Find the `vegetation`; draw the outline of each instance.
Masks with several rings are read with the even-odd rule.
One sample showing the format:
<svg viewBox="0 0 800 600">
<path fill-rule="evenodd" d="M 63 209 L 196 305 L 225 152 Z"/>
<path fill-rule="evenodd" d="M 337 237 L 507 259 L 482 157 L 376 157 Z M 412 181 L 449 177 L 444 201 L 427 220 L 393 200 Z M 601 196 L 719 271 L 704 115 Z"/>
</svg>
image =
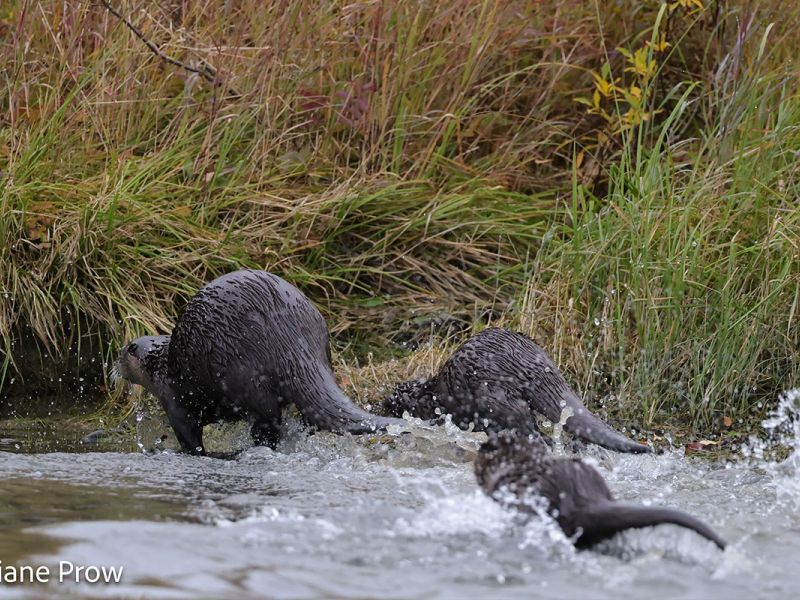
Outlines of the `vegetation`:
<svg viewBox="0 0 800 600">
<path fill-rule="evenodd" d="M 379 395 L 377 386 L 433 367 L 447 349 L 438 343 L 425 353 L 386 362 L 400 344 L 447 336 L 450 343 L 489 323 L 504 323 L 535 335 L 586 398 L 637 427 L 679 422 L 707 432 L 727 428 L 765 412 L 784 388 L 800 385 L 800 102 L 797 74 L 799 8 L 772 0 L 579 1 L 541 0 L 345 3 L 326 0 L 138 3 L 126 0 L 68 2 L 12 0 L 0 8 L 0 288 L 0 390 L 16 395 L 12 380 L 28 379 L 26 393 L 47 388 L 20 358 L 24 337 L 60 369 L 79 379 L 103 373 L 68 361 L 90 349 L 109 359 L 123 339 L 145 332 L 168 332 L 179 308 L 205 280 L 238 267 L 266 268 L 297 284 L 321 307 L 349 364 L 373 351 L 377 368 L 349 372 L 369 399 Z M 103 4 L 110 5 L 162 54 L 158 56 Z"/>
</svg>

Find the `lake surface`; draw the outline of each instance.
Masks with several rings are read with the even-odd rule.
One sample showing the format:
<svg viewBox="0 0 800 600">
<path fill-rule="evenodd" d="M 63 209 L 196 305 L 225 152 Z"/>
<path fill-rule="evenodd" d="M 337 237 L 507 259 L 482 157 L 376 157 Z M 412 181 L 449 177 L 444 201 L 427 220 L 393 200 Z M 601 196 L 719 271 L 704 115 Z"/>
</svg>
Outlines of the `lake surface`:
<svg viewBox="0 0 800 600">
<path fill-rule="evenodd" d="M 762 444 L 754 441 L 737 461 L 712 463 L 673 451 L 658 455 L 622 455 L 591 447 L 583 454 L 601 470 L 618 498 L 681 508 L 711 523 L 731 544 L 724 553 L 694 533 L 670 526 L 628 532 L 605 544 L 601 551 L 576 551 L 557 526 L 539 519 L 525 522 L 485 497 L 476 486 L 470 462 L 484 435 L 409 423 L 409 432 L 375 438 L 306 433 L 294 422 L 277 451 L 253 447 L 231 458 L 192 457 L 171 451 L 143 452 L 26 453 L 26 440 L 1 437 L 0 463 L 0 556 L 2 571 L 18 565 L 48 566 L 51 573 L 49 583 L 16 585 L 0 582 L 0 597 L 39 597 L 65 591 L 80 597 L 207 598 L 366 598 L 409 599 L 458 598 L 727 598 L 796 598 L 800 584 L 800 458 L 796 449 L 798 393 L 783 400 L 781 411 L 767 425 L 791 451 L 780 463 L 764 459 Z M 75 583 L 73 570 L 64 582 L 58 582 L 60 561 L 76 567 L 123 567 L 119 583 Z M 243 444 L 243 430 L 234 430 L 226 444 Z M 139 441 L 146 449 L 154 435 L 142 430 Z"/>
</svg>

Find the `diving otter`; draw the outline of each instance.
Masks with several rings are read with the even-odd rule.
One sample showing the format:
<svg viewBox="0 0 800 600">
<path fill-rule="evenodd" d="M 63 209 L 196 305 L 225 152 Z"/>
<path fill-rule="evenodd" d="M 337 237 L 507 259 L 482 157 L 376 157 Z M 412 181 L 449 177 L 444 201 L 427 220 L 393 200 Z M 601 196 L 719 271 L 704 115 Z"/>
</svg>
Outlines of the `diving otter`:
<svg viewBox="0 0 800 600">
<path fill-rule="evenodd" d="M 575 540 L 576 547 L 584 549 L 610 538 L 620 531 L 669 523 L 692 529 L 724 550 L 726 543 L 710 527 L 691 515 L 672 509 L 631 505 L 614 500 L 603 478 L 597 470 L 578 459 L 560 458 L 550 455 L 543 439 L 537 435 L 526 436 L 510 432 L 490 434 L 489 440 L 482 445 L 475 460 L 475 472 L 479 484 L 488 495 L 501 504 L 532 514 L 536 510 L 527 496 L 533 494 L 543 497 L 547 503 L 546 510 L 558 523 L 568 537 L 577 536 Z"/>
<path fill-rule="evenodd" d="M 111 375 L 143 386 L 160 400 L 181 446 L 190 453 L 203 455 L 202 426 L 218 421 L 247 419 L 252 422 L 252 433 L 256 443 L 275 445 L 279 439 L 282 408 L 294 402 L 307 422 L 320 428 L 337 432 L 363 433 L 403 422 L 395 419 L 380 417 L 360 409 L 339 389 L 332 371 L 328 330 L 322 315 L 298 289 L 279 277 L 262 271 L 244 270 L 222 276 L 203 287 L 185 306 L 170 336 L 149 336 L 138 338 L 124 347 Z"/>
<path fill-rule="evenodd" d="M 401 416 L 405 410 L 413 416 L 425 419 L 436 419 L 438 414 L 451 414 L 455 423 L 466 430 L 472 422 L 476 430 L 495 431 L 513 429 L 525 433 L 538 433 L 532 412 L 539 412 L 554 423 L 560 420 L 562 408 L 569 407 L 574 413 L 566 420 L 565 429 L 580 438 L 617 451 L 637 453 L 651 452 L 649 446 L 627 439 L 590 412 L 567 383 L 545 351 L 530 338 L 522 334 L 499 328 L 490 328 L 470 338 L 449 358 L 436 375 L 427 380 L 409 381 L 399 385 L 383 402 L 384 410 L 394 416 Z"/>
</svg>

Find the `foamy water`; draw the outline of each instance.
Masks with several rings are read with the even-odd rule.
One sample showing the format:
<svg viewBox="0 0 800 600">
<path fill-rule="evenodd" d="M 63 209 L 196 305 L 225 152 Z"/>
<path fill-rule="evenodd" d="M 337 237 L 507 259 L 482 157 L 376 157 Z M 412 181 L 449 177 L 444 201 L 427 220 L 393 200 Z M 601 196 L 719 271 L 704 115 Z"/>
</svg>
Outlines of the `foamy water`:
<svg viewBox="0 0 800 600">
<path fill-rule="evenodd" d="M 765 436 L 749 444 L 740 461 L 717 463 L 687 457 L 679 450 L 659 455 L 621 455 L 590 447 L 587 454 L 620 499 L 680 508 L 710 522 L 731 545 L 724 553 L 691 532 L 672 526 L 628 532 L 606 543 L 599 551 L 577 551 L 549 519 L 523 520 L 485 497 L 476 486 L 470 462 L 484 435 L 410 423 L 409 431 L 373 439 L 325 434 L 307 435 L 293 424 L 278 451 L 255 447 L 230 460 L 167 453 L 0 454 L 1 559 L 4 564 L 34 564 L 119 565 L 125 568 L 119 585 L 49 583 L 40 587 L 0 585 L 0 596 L 40 597 L 44 593 L 69 590 L 80 596 L 293 598 L 621 598 L 794 598 L 800 586 L 800 519 L 797 439 L 800 391 L 787 392 L 774 416 L 765 423 Z M 771 456 L 770 442 L 781 441 L 790 451 L 781 461 Z"/>
</svg>

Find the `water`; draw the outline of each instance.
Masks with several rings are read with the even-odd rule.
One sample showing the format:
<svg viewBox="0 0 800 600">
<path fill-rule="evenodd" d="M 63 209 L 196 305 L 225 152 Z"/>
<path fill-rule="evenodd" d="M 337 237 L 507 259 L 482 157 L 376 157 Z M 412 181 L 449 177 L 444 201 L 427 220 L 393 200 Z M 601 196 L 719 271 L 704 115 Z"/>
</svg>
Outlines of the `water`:
<svg viewBox="0 0 800 600">
<path fill-rule="evenodd" d="M 800 511 L 796 452 L 780 462 L 767 460 L 761 441 L 747 457 L 732 463 L 713 463 L 685 456 L 678 450 L 655 456 L 619 455 L 592 448 L 587 453 L 620 498 L 668 505 L 688 511 L 710 522 L 731 544 L 724 554 L 694 534 L 672 526 L 629 532 L 607 543 L 602 552 L 577 552 L 554 524 L 539 520 L 525 523 L 484 496 L 476 487 L 470 461 L 484 435 L 416 424 L 409 433 L 370 439 L 324 434 L 309 436 L 293 425 L 277 451 L 252 447 L 232 459 L 187 456 L 170 451 L 151 454 L 137 452 L 25 453 L 0 452 L 0 558 L 3 570 L 12 565 L 47 565 L 52 573 L 48 584 L 0 585 L 0 597 L 37 597 L 67 591 L 78 597 L 210 598 L 387 598 L 392 599 L 479 598 L 794 598 L 800 583 Z M 113 584 L 58 582 L 59 561 L 85 567 L 123 567 L 120 583 Z M 797 412 L 792 408 L 778 424 L 767 423 L 792 445 Z"/>
</svg>

